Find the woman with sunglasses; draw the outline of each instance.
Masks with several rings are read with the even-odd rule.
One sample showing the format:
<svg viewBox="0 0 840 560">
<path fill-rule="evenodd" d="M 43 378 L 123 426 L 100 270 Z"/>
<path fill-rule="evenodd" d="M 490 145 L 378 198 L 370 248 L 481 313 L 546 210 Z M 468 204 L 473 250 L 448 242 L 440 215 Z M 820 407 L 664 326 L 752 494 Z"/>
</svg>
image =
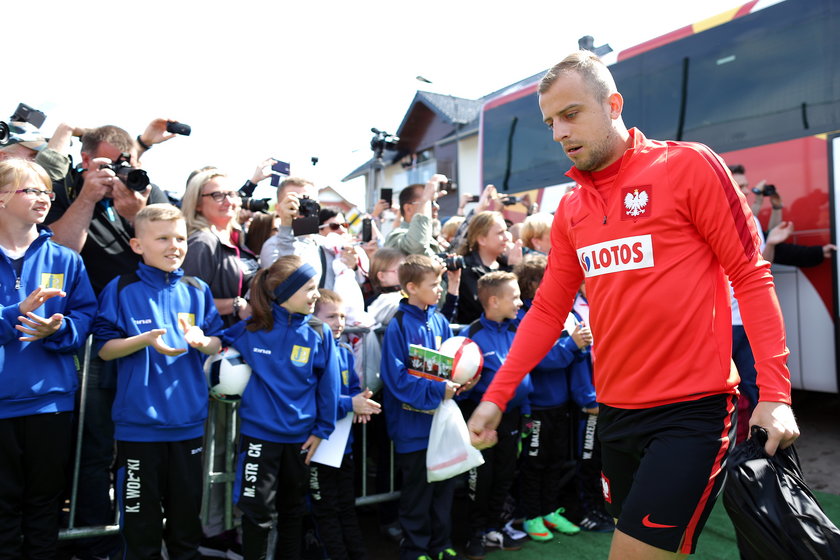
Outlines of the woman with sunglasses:
<svg viewBox="0 0 840 560">
<path fill-rule="evenodd" d="M 9 558 L 51 558 L 55 556 L 58 542 L 60 506 L 70 461 L 74 402 L 78 381 L 74 356 L 86 339 L 97 305 L 83 262 L 77 253 L 52 241 L 52 231 L 42 226 L 54 198 L 51 181 L 42 166 L 25 160 L 11 159 L 0 162 L 0 449 L 0 549 L 3 556 Z"/>
<path fill-rule="evenodd" d="M 189 233 L 188 250 L 183 266 L 186 274 L 199 277 L 210 286 L 218 312 L 222 317 L 226 327 L 250 316 L 250 308 L 244 297 L 258 268 L 257 257 L 245 246 L 244 234 L 237 218 L 242 203 L 234 184 L 223 172 L 215 168 L 209 168 L 193 176 L 189 181 L 182 199 L 181 207 L 186 219 Z"/>
</svg>

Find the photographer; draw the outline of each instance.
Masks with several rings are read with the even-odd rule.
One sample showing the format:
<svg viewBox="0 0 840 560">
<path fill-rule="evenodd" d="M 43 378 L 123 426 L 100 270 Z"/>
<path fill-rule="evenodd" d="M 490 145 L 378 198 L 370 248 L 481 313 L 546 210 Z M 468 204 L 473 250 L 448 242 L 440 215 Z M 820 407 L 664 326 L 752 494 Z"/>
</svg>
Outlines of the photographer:
<svg viewBox="0 0 840 560">
<path fill-rule="evenodd" d="M 439 190 L 441 184 L 447 182 L 447 178 L 440 174 L 435 174 L 425 185 L 419 184 L 410 185 L 404 188 L 399 194 L 400 213 L 402 217 L 400 225 L 391 231 L 386 238 L 384 246 L 398 249 L 407 255 L 414 254 L 424 254 L 431 257 L 443 252 L 443 248 L 437 240 L 435 235 L 436 221 L 436 199 L 440 196 L 444 196 L 447 192 Z"/>
<path fill-rule="evenodd" d="M 9 136 L 6 144 L 0 146 L 0 162 L 9 159 L 22 159 L 36 162 L 45 169 L 53 182 L 61 180 L 68 173 L 70 161 L 67 152 L 72 134 L 74 129 L 62 122 L 48 143 L 44 138 L 38 128 L 31 123 L 13 120 L 9 124 Z"/>
<path fill-rule="evenodd" d="M 320 207 L 317 203 L 318 190 L 312 181 L 298 177 L 289 177 L 278 185 L 276 212 L 281 221 L 277 233 L 265 241 L 261 249 L 259 261 L 261 268 L 267 268 L 282 255 L 297 255 L 315 268 L 320 287 L 333 288 L 334 276 L 330 267 L 326 265 L 326 256 L 320 249 L 321 242 L 318 228 Z M 314 226 L 303 234 L 293 228 L 295 220 L 303 218 L 305 223 Z"/>
<path fill-rule="evenodd" d="M 754 188 L 750 189 L 743 164 L 735 164 L 728 167 L 743 194 L 748 197 L 751 191 L 754 196 L 754 200 L 751 206 L 752 214 L 757 217 L 765 198 L 769 198 L 772 210 L 766 230 L 769 239 L 771 232 L 779 226 L 782 221 L 783 201 L 775 185 L 767 184 L 766 180 L 760 181 Z M 821 246 L 817 245 L 809 246 L 782 242 L 777 244 L 773 250 L 764 254 L 765 258 L 772 263 L 800 267 L 812 267 L 821 264 L 825 258 L 830 258 L 832 254 L 838 248 L 833 244 L 829 243 Z M 783 224 L 793 233 L 793 223 L 787 222 Z"/>
</svg>

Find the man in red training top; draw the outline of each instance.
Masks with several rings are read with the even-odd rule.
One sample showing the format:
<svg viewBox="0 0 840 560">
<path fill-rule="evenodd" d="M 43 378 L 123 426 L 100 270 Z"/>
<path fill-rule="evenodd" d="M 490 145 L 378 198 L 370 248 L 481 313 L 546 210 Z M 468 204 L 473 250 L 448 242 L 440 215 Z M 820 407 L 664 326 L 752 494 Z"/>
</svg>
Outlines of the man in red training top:
<svg viewBox="0 0 840 560">
<path fill-rule="evenodd" d="M 596 344 L 593 375 L 600 408 L 598 431 L 602 447 L 603 489 L 607 510 L 618 520 L 609 559 L 621 560 L 673 558 L 692 553 L 723 482 L 722 466 L 733 442 L 738 375 L 731 365 L 731 320 L 727 277 L 732 281 L 755 357 L 760 400 L 749 423 L 768 430 L 767 453 L 792 444 L 799 432 L 792 412 L 784 327 L 768 262 L 761 257 L 754 221 L 744 199 L 719 156 L 702 144 L 649 140 L 636 128 L 628 130 L 622 120 L 623 100 L 607 67 L 592 53 L 581 51 L 570 55 L 547 73 L 539 85 L 539 104 L 546 123 L 575 166 L 566 174 L 580 185 L 561 200 L 553 223 L 547 271 L 531 308 L 519 328 L 507 358 L 468 423 L 475 447 L 494 445 L 499 417 L 522 377 L 534 367 L 558 338 L 578 287 L 585 278 L 590 306 L 590 325 Z"/>
</svg>

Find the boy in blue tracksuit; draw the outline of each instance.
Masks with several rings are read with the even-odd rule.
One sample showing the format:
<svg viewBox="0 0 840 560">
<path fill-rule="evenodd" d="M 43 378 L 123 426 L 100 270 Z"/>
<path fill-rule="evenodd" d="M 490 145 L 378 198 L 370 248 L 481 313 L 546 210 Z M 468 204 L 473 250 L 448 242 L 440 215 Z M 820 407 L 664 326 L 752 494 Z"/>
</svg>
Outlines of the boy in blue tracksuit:
<svg viewBox="0 0 840 560">
<path fill-rule="evenodd" d="M 83 264 L 78 254 L 51 241 L 52 232 L 40 226 L 49 210 L 53 194 L 49 176 L 39 165 L 23 160 L 0 161 L 0 450 L 0 556 L 7 558 L 50 558 L 55 556 L 58 541 L 60 500 L 66 479 L 66 469 L 71 453 L 73 407 L 79 377 L 74 354 L 85 342 L 96 307 L 96 300 Z"/>
<path fill-rule="evenodd" d="M 531 413 L 531 428 L 525 443 L 520 461 L 520 504 L 525 514 L 524 530 L 534 541 L 548 541 L 554 538 L 551 529 L 570 536 L 581 530 L 562 515 L 565 510 L 559 506 L 564 482 L 570 481 L 576 469 L 570 436 L 573 430 L 570 402 L 586 412 L 597 413 L 597 404 L 587 361 L 588 355 L 586 347 L 591 341 L 591 334 L 585 325 L 577 323 L 568 334 L 561 337 L 548 354 L 530 373 L 533 388 L 530 399 Z M 516 269 L 524 303 L 518 314 L 519 321 L 527 311 L 545 270 L 546 259 L 542 256 L 529 256 Z"/>
<path fill-rule="evenodd" d="M 484 559 L 487 548 L 518 550 L 522 547 L 503 531 L 502 513 L 505 500 L 514 480 L 522 415 L 531 412 L 528 400 L 531 392 L 531 377 L 526 374 L 504 413 L 497 429 L 498 443 L 493 447 L 483 450 L 484 464 L 470 470 L 468 482 L 468 517 L 470 521 L 470 535 L 466 544 L 465 555 L 472 560 Z M 476 343 L 482 351 L 484 361 L 480 379 L 474 388 L 464 394 L 465 398 L 460 404 L 465 417 L 471 415 L 507 355 L 515 334 L 517 313 L 522 304 L 516 274 L 495 270 L 478 279 L 477 295 L 484 311 L 462 334 Z"/>
<path fill-rule="evenodd" d="M 223 335 L 224 344 L 236 348 L 252 369 L 251 378 L 242 396 L 240 412 L 241 422 L 239 452 L 234 498 L 242 512 L 243 554 L 246 560 L 265 558 L 273 514 L 277 514 L 278 534 L 277 558 L 299 558 L 301 551 L 301 533 L 311 458 L 321 441 L 329 437 L 335 426 L 340 390 L 340 372 L 335 342 L 328 329 L 318 320 L 311 317 L 319 295 L 316 271 L 297 256 L 289 255 L 278 258 L 270 267 L 259 270 L 252 283 L 251 290 L 252 317 L 229 328 Z"/>
<path fill-rule="evenodd" d="M 389 436 L 393 440 L 402 477 L 399 517 L 403 538 L 400 547 L 400 560 L 431 559 L 439 560 L 458 557 L 451 544 L 452 512 L 455 479 L 429 483 L 426 477 L 426 455 L 433 414 L 442 401 L 455 395 L 458 386 L 448 381 L 437 381 L 408 374 L 409 346 L 413 344 L 435 349 L 453 335 L 448 321 L 435 310 L 442 291 L 440 284 L 443 266 L 425 255 L 409 255 L 400 266 L 398 272 L 400 284 L 409 297 L 400 302 L 398 311 L 388 325 L 383 339 L 382 350 L 381 375 L 384 384 L 383 399 Z"/>
<path fill-rule="evenodd" d="M 117 277 L 108 284 L 100 295 L 100 309 L 92 327 L 99 356 L 104 360 L 117 360 L 117 391 L 112 411 L 117 445 L 117 491 L 125 558 L 151 558 L 160 555 L 161 541 L 165 541 L 170 558 L 197 558 L 201 536 L 200 511 L 202 488 L 202 441 L 208 404 L 208 389 L 203 369 L 204 357 L 219 351 L 222 325 L 209 288 L 204 282 L 184 275 L 180 267 L 187 249 L 186 223 L 179 209 L 167 204 L 151 204 L 140 211 L 135 218 L 135 237 L 130 240 L 132 249 L 144 258 L 136 273 Z"/>
<path fill-rule="evenodd" d="M 344 455 L 338 467 L 315 463 L 311 464 L 309 487 L 312 511 L 317 524 L 319 537 L 330 560 L 363 560 L 368 557 L 366 548 L 355 510 L 355 469 L 352 451 L 353 433 L 351 429 L 346 443 Z M 366 388 L 363 392 L 354 366 L 356 362 L 350 345 L 339 342 L 337 350 L 341 380 L 341 391 L 338 403 L 338 419 L 342 419 L 353 412 L 353 423 L 367 423 L 372 415 L 380 413 L 380 404 L 370 399 L 373 392 Z M 340 295 L 332 290 L 322 289 L 315 308 L 315 317 L 322 321 L 331 331 L 337 342 L 340 338 L 346 325 L 346 307 Z"/>
</svg>

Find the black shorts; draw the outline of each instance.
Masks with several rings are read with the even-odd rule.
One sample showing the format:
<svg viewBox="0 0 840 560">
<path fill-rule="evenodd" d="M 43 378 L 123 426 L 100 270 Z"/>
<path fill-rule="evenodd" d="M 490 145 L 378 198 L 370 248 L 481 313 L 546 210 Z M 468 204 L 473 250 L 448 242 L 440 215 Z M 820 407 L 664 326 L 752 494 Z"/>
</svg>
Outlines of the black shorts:
<svg viewBox="0 0 840 560">
<path fill-rule="evenodd" d="M 618 520 L 617 528 L 630 536 L 657 548 L 686 554 L 694 552 L 698 536 L 704 526 L 725 479 L 724 463 L 734 441 L 735 427 L 736 397 L 728 393 L 684 402 L 643 409 L 620 409 L 602 405 L 597 425 L 598 434 L 602 448 L 602 482 L 607 511 Z"/>
</svg>

